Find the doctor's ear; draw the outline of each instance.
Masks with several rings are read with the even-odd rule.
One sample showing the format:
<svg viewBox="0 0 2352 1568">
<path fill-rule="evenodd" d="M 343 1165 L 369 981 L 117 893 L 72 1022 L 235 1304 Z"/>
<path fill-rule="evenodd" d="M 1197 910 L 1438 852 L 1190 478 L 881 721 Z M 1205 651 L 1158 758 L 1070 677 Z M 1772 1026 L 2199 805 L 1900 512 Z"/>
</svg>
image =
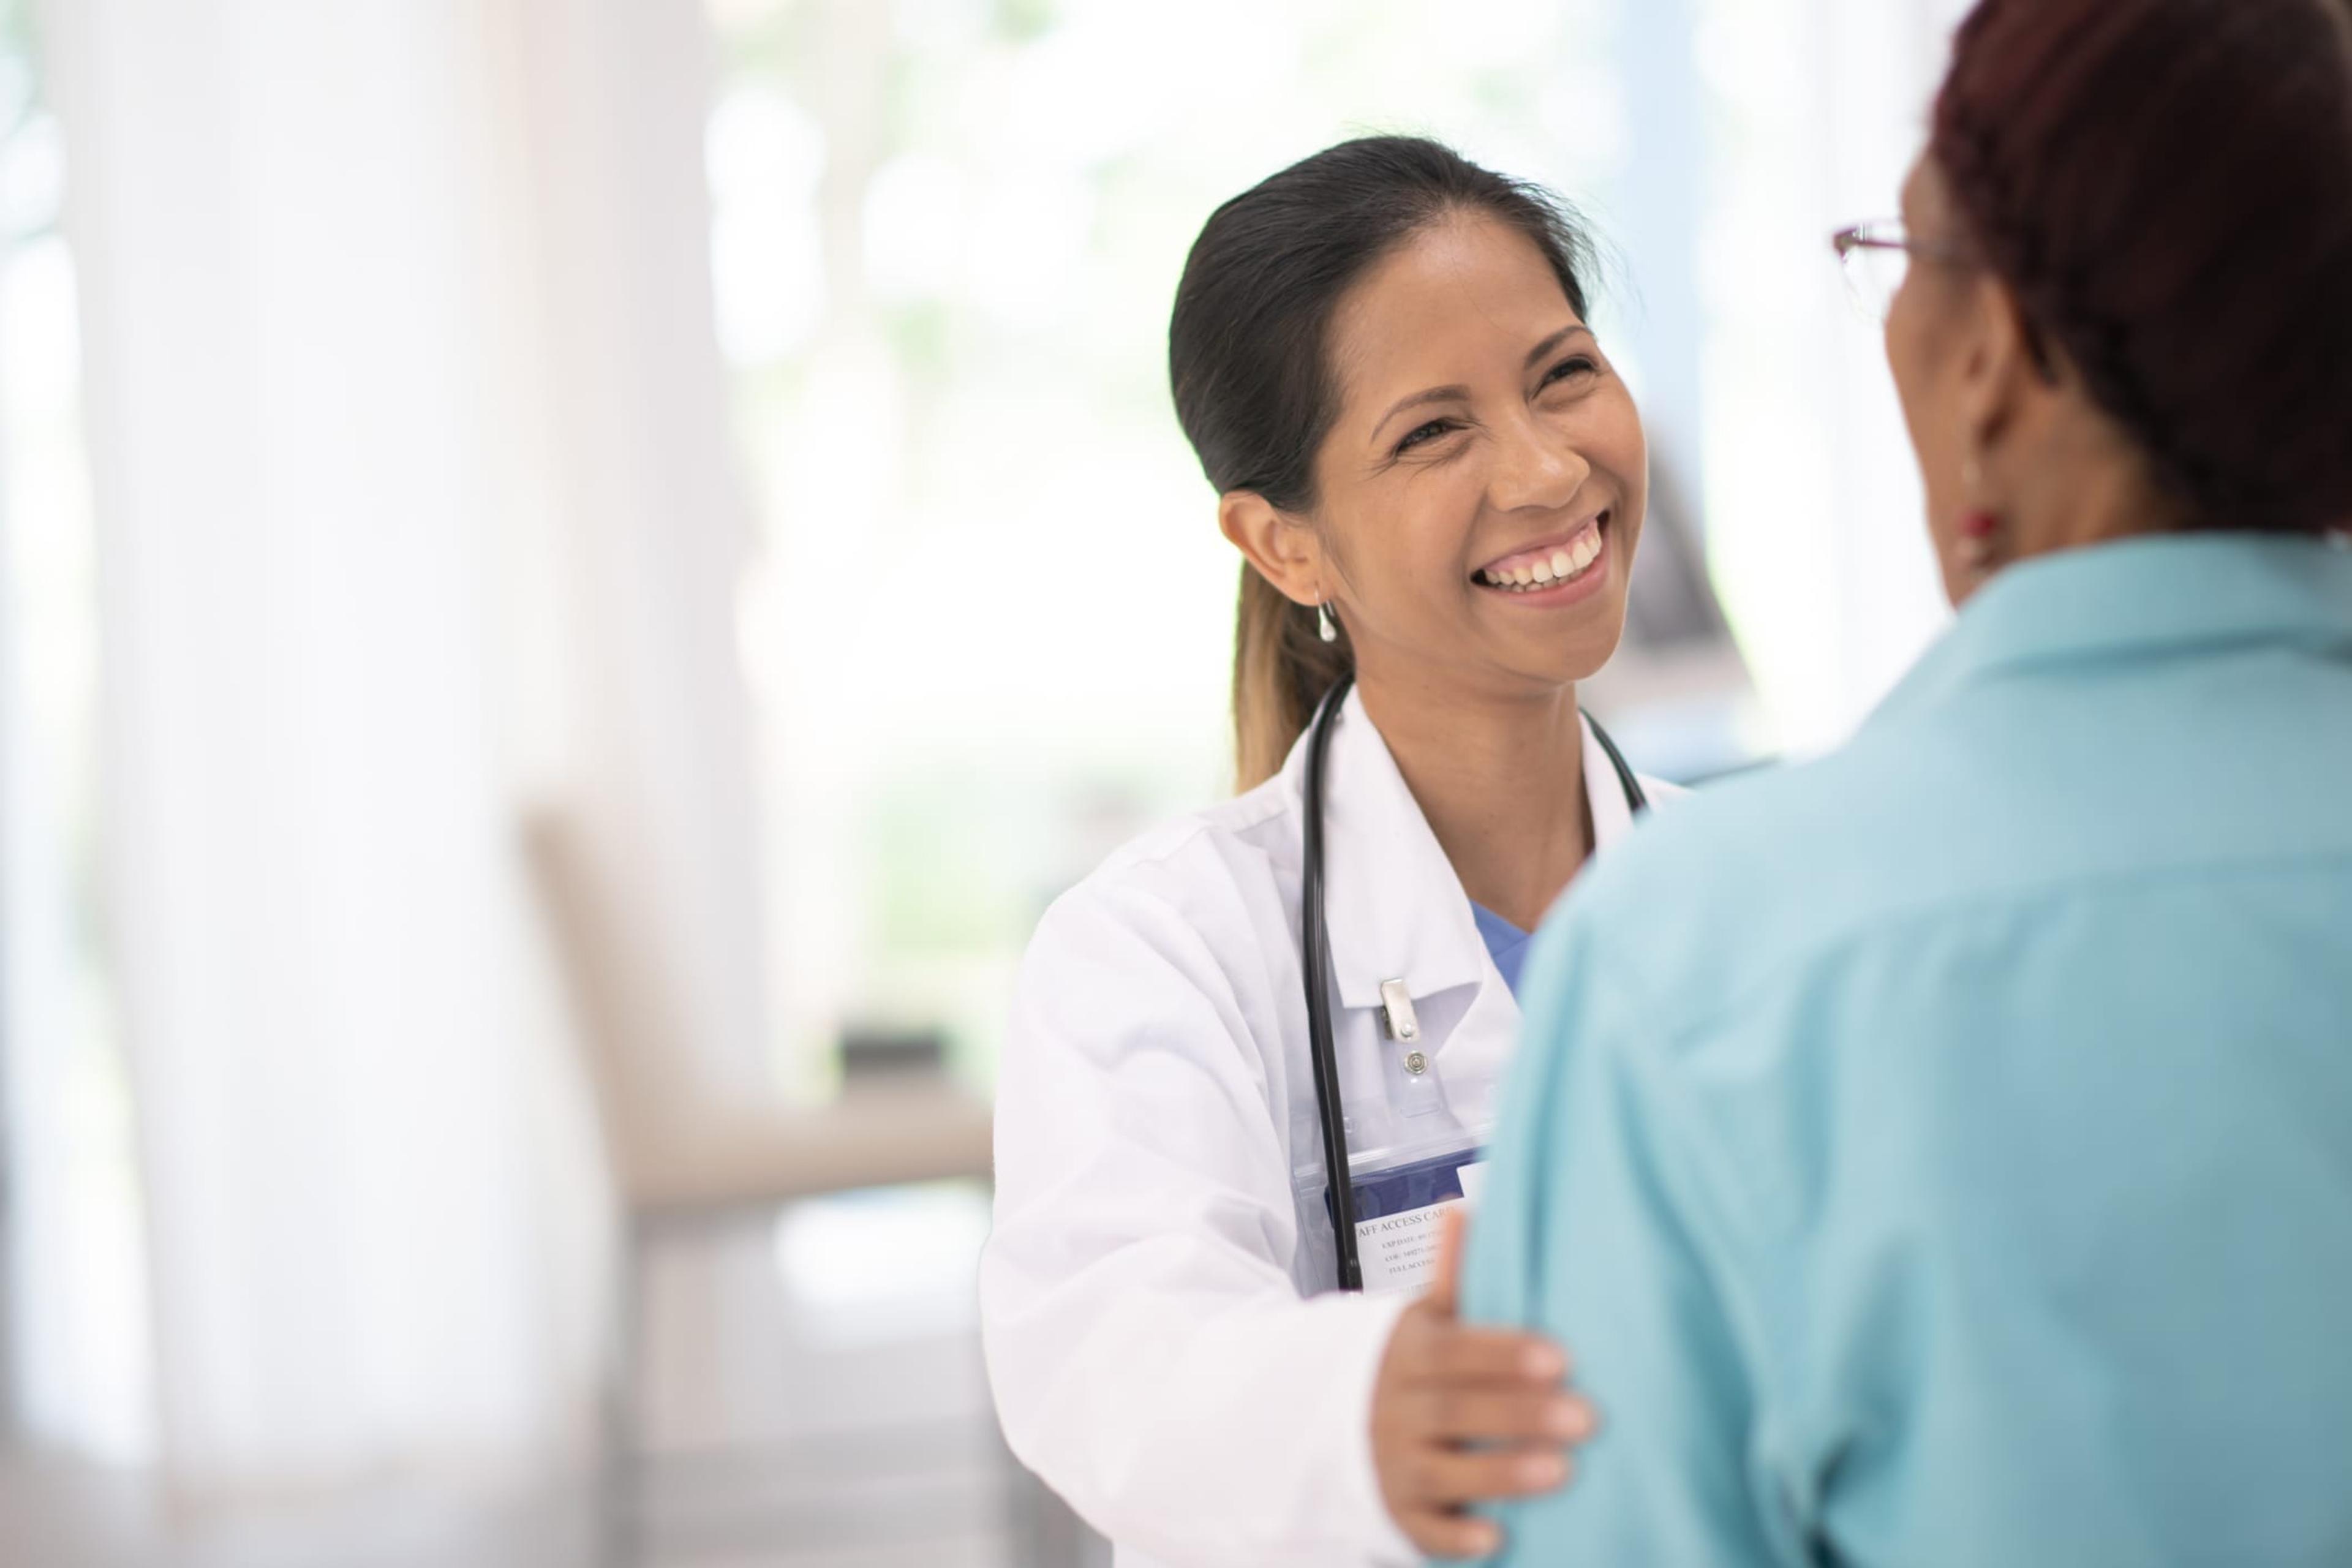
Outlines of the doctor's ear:
<svg viewBox="0 0 2352 1568">
<path fill-rule="evenodd" d="M 1219 515 L 1220 530 L 1269 583 L 1292 602 L 1309 606 L 1322 603 L 1338 584 L 1328 580 L 1328 564 L 1320 539 L 1310 523 L 1277 509 L 1256 492 L 1236 489 L 1221 498 Z"/>
</svg>

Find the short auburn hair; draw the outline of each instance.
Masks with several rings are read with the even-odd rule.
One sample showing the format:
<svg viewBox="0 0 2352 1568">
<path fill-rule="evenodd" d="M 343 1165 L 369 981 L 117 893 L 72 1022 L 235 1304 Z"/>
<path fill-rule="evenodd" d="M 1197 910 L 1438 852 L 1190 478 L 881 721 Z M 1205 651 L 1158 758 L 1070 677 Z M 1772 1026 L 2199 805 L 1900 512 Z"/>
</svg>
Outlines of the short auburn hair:
<svg viewBox="0 0 2352 1568">
<path fill-rule="evenodd" d="M 2208 528 L 2319 532 L 2352 525 L 2352 0 L 1983 0 L 1958 27 L 1951 67 L 1936 105 L 1930 151 L 1983 259 L 2011 285 L 2032 328 L 2080 374 L 2091 396 L 2139 444 L 2158 479 Z"/>
</svg>

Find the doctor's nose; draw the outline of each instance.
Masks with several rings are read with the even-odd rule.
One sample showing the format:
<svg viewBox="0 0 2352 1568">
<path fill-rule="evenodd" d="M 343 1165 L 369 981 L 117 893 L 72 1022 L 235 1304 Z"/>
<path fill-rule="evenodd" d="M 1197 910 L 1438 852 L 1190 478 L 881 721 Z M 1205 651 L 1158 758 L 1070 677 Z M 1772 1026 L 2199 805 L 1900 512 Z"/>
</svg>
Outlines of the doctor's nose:
<svg viewBox="0 0 2352 1568">
<path fill-rule="evenodd" d="M 1499 510 L 1559 510 L 1570 505 L 1591 472 L 1591 464 L 1553 432 L 1525 425 L 1504 440 L 1490 484 L 1490 500 Z"/>
</svg>

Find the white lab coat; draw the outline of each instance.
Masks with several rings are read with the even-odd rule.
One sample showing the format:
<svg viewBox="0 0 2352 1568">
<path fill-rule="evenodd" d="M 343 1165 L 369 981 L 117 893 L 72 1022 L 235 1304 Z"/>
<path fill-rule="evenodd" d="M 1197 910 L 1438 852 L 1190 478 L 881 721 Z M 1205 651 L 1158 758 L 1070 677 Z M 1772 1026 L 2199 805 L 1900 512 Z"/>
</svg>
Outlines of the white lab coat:
<svg viewBox="0 0 2352 1568">
<path fill-rule="evenodd" d="M 979 1276 L 988 1372 L 1011 1448 L 1118 1549 L 1118 1568 L 1352 1568 L 1421 1561 L 1383 1505 L 1373 1469 L 1369 1423 L 1374 1377 L 1394 1319 L 1412 1297 L 1337 1293 L 1299 963 L 1303 742 L 1276 777 L 1245 795 L 1149 832 L 1051 907 L 1023 966 L 999 1086 L 994 1220 Z M 1401 977 L 1414 1003 L 1430 1068 L 1412 1089 L 1440 1093 L 1410 1124 L 1415 1137 L 1444 1126 L 1467 1143 L 1485 1137 L 1520 1013 L 1482 942 L 1460 882 L 1354 693 L 1335 729 L 1327 768 L 1326 866 L 1335 1042 L 1353 1153 L 1399 1142 L 1402 1048 L 1381 1033 L 1379 985 Z M 1602 848 L 1630 828 L 1630 811 L 1611 763 L 1587 728 L 1583 761 L 1596 841 Z"/>
</svg>

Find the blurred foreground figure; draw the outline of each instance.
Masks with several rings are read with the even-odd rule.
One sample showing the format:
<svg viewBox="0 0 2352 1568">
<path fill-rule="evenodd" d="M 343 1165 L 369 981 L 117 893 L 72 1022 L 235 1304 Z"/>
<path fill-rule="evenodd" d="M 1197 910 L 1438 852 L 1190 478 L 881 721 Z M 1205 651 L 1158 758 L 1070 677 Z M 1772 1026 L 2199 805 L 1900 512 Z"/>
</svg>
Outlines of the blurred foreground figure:
<svg viewBox="0 0 2352 1568">
<path fill-rule="evenodd" d="M 1838 247 L 1879 305 L 1958 624 L 1841 755 L 1696 798 L 1595 868 L 1546 929 L 1527 974 L 1528 1027 L 1469 1262 L 1468 1310 L 1570 1342 L 1603 1424 L 1571 1490 L 1507 1510 L 1507 1562 L 1531 1563 L 2352 1563 L 2352 553 L 2333 532 L 2352 519 L 2352 9 L 2341 0 L 1986 0 L 1964 25 L 1901 221 L 1847 230 Z"/>
</svg>

